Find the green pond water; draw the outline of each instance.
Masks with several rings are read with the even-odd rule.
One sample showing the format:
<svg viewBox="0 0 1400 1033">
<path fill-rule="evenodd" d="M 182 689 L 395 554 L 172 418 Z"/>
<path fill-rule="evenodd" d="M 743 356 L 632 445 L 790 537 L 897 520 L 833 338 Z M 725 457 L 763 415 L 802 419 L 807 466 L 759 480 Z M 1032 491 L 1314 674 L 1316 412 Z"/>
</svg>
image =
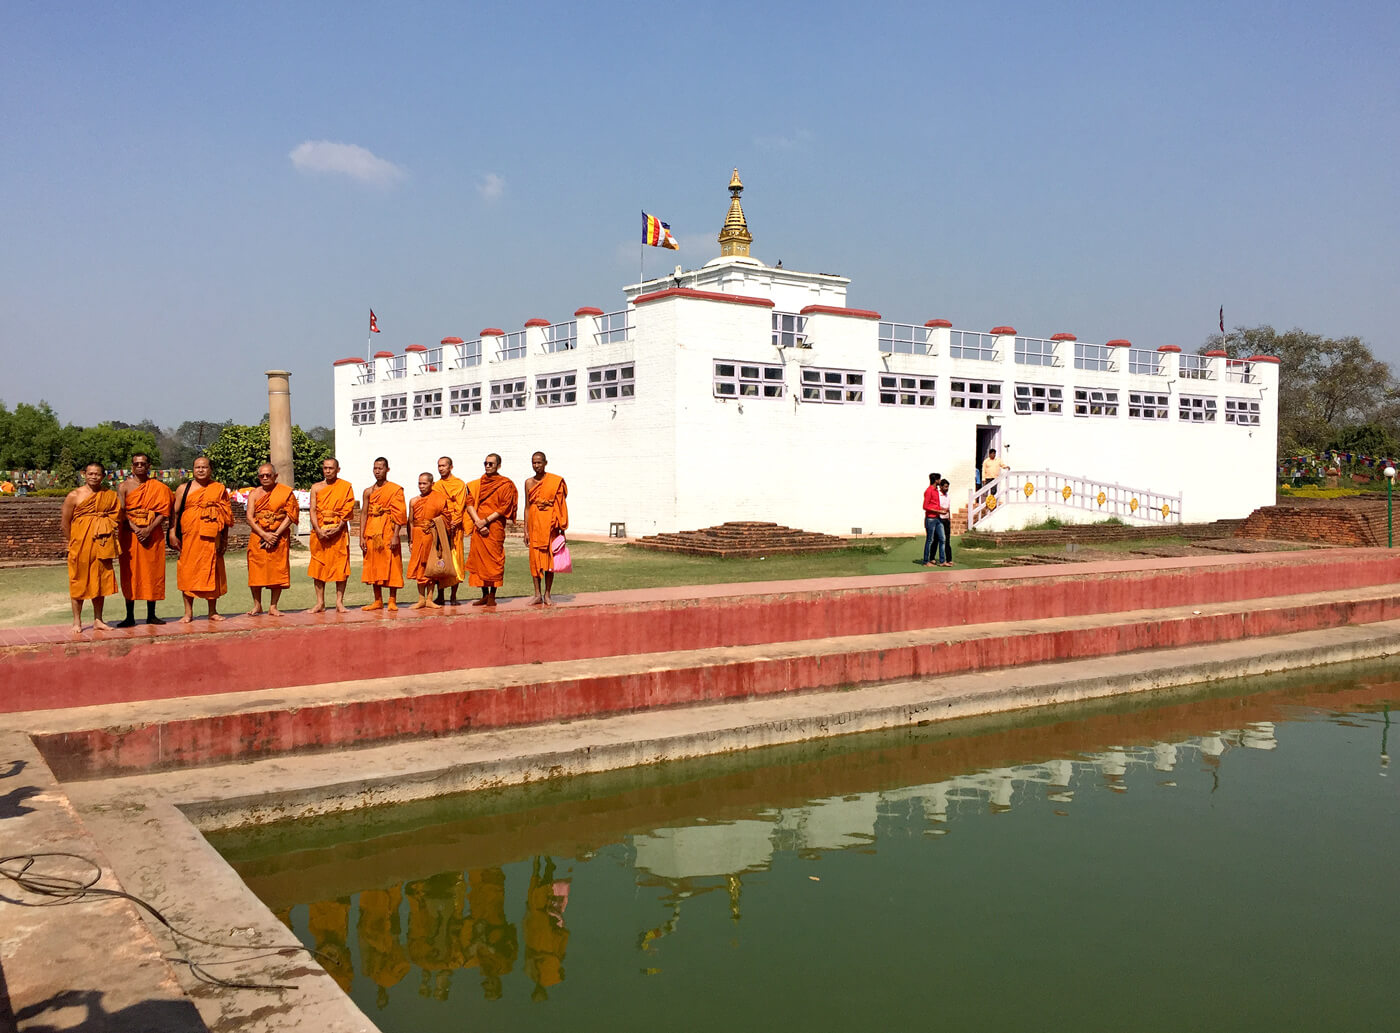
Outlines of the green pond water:
<svg viewBox="0 0 1400 1033">
<path fill-rule="evenodd" d="M 1388 769 L 1391 706 L 1400 704 L 1396 675 L 1372 666 L 1219 687 L 1124 704 L 1045 710 L 647 768 L 210 837 L 255 891 L 305 943 L 327 954 L 326 968 L 384 1031 L 853 1030 L 1375 1030 L 1400 1028 L 1400 776 Z"/>
</svg>

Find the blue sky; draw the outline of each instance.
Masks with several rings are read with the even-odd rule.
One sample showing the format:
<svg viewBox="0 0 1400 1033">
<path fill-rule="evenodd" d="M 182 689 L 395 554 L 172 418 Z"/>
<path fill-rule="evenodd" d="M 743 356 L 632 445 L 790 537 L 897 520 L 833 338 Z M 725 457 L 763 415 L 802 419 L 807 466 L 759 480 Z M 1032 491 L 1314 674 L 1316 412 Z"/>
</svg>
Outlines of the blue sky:
<svg viewBox="0 0 1400 1033">
<path fill-rule="evenodd" d="M 268 367 L 292 369 L 294 418 L 304 426 L 331 422 L 331 361 L 364 351 L 368 308 L 378 312 L 385 349 L 568 316 L 581 304 L 615 308 L 637 272 L 640 209 L 669 220 L 683 250 L 648 254 L 648 275 L 715 257 L 730 168 L 740 167 L 757 258 L 852 277 L 850 303 L 908 323 L 941 316 L 972 330 L 1009 322 L 1024 333 L 1198 347 L 1224 303 L 1227 323 L 1362 335 L 1383 359 L 1400 364 L 1400 261 L 1400 6 L 1390 3 L 756 4 L 66 4 L 14 0 L 1 8 L 0 114 L 6 142 L 0 160 L 1 397 L 10 404 L 44 397 L 70 422 L 260 418 Z"/>
</svg>

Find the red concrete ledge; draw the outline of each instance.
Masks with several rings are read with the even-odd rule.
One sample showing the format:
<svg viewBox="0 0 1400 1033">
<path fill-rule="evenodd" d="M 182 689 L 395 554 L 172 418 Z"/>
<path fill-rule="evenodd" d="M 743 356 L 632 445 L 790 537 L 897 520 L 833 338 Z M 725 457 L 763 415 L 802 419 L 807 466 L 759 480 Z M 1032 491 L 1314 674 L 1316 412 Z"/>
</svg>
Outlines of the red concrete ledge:
<svg viewBox="0 0 1400 1033">
<path fill-rule="evenodd" d="M 1143 560 L 1044 568 L 855 578 L 593 594 L 544 612 L 519 598 L 492 614 L 465 607 L 445 615 L 400 610 L 397 614 L 290 614 L 272 628 L 266 618 L 231 618 L 214 630 L 205 622 L 98 633 L 75 639 L 63 626 L 9 630 L 0 635 L 0 713 L 159 699 L 466 669 L 612 656 L 706 648 L 778 642 L 1209 603 L 1219 603 L 1400 583 L 1400 554 L 1380 548 L 1163 560 Z"/>
<path fill-rule="evenodd" d="M 339 366 L 351 364 L 363 364 L 366 360 L 359 358 L 343 358 L 333 362 L 333 366 Z"/>
<path fill-rule="evenodd" d="M 803 691 L 837 690 L 845 687 L 1209 643 L 1400 619 L 1400 592 L 1384 597 L 1185 616 L 1172 615 L 1057 631 L 1035 626 L 1007 634 L 983 634 L 904 646 L 874 645 L 867 649 L 725 662 L 679 662 L 643 672 L 559 679 L 409 695 L 387 688 L 382 698 L 320 702 L 187 718 L 33 735 L 55 775 L 66 780 L 250 760 L 289 753 L 379 744 L 396 741 Z"/>
<path fill-rule="evenodd" d="M 671 298 L 682 298 L 770 308 L 774 308 L 774 302 L 770 299 L 685 288 L 670 288 L 642 295 L 635 299 L 634 305 L 638 306 L 655 301 Z"/>
<path fill-rule="evenodd" d="M 814 304 L 804 307 L 799 311 L 799 315 L 831 315 L 874 320 L 878 320 L 882 318 L 877 311 L 824 305 Z"/>
</svg>

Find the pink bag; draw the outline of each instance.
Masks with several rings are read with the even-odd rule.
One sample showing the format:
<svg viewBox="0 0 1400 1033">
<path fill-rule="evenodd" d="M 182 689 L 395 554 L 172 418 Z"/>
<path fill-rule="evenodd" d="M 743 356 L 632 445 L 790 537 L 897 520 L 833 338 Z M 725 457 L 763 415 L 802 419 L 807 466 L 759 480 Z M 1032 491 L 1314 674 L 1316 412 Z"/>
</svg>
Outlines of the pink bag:
<svg viewBox="0 0 1400 1033">
<path fill-rule="evenodd" d="M 571 556 L 564 536 L 561 532 L 551 540 L 551 549 L 554 573 L 572 573 L 572 567 Z"/>
</svg>

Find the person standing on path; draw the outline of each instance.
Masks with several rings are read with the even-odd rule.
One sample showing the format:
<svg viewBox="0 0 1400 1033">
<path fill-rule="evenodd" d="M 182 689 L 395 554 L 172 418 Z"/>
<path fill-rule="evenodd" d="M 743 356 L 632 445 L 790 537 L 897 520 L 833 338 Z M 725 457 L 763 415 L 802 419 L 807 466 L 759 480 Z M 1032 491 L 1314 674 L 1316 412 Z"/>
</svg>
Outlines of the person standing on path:
<svg viewBox="0 0 1400 1033">
<path fill-rule="evenodd" d="M 531 605 L 552 606 L 551 592 L 555 574 L 552 547 L 553 538 L 568 527 L 567 488 L 565 481 L 557 475 L 546 472 L 547 459 L 544 453 L 537 451 L 531 457 L 533 476 L 525 481 L 524 540 L 529 556 L 529 564 L 535 593 Z"/>
<path fill-rule="evenodd" d="M 118 494 L 122 501 L 123 514 L 119 523 L 120 571 L 121 591 L 126 603 L 126 617 L 117 627 L 135 627 L 135 601 L 146 601 L 146 624 L 159 625 L 166 623 L 155 615 L 156 602 L 165 599 L 166 577 L 166 531 L 172 511 L 174 495 L 170 488 L 150 475 L 151 464 L 148 454 L 137 453 L 131 457 L 131 476 L 118 487 Z"/>
<path fill-rule="evenodd" d="M 111 630 L 102 619 L 105 597 L 116 593 L 117 585 L 112 564 L 119 554 L 118 525 L 121 514 L 121 501 L 118 493 L 103 486 L 105 469 L 98 463 L 90 463 L 84 469 L 84 485 L 72 491 L 65 497 L 61 512 L 62 530 L 67 543 L 67 564 L 74 633 L 82 631 L 82 606 L 85 599 L 91 599 L 94 617 L 93 630 Z"/>
<path fill-rule="evenodd" d="M 185 482 L 177 489 L 174 500 L 174 520 L 166 544 L 180 552 L 177 567 L 177 584 L 183 596 L 184 612 L 181 623 L 193 622 L 193 598 L 198 597 L 207 600 L 209 622 L 225 620 L 217 611 L 217 600 L 228 591 L 224 555 L 227 544 L 227 533 L 233 522 L 229 493 L 223 484 L 213 479 L 211 462 L 201 455 L 193 464 L 193 480 Z"/>
<path fill-rule="evenodd" d="M 310 494 L 311 558 L 307 570 L 314 583 L 316 602 L 310 613 L 325 612 L 325 585 L 329 580 L 336 583 L 335 608 L 338 613 L 348 612 L 344 604 L 344 595 L 350 572 L 349 537 L 349 521 L 354 509 L 355 499 L 351 484 L 339 476 L 340 465 L 334 457 L 322 461 L 323 480 L 313 485 Z"/>
<path fill-rule="evenodd" d="M 518 498 L 518 492 L 513 482 L 498 473 L 502 457 L 492 452 L 484 459 L 484 473 L 481 478 L 468 484 L 466 513 L 475 528 L 466 562 L 470 584 L 482 588 L 482 597 L 472 602 L 473 606 L 496 607 L 496 592 L 503 583 L 505 556 L 505 522 L 515 520 Z"/>
<path fill-rule="evenodd" d="M 916 561 L 919 565 L 928 566 L 931 561 L 936 562 L 941 549 L 940 540 L 943 529 L 940 517 L 942 502 L 939 488 L 940 474 L 935 472 L 929 474 L 929 486 L 925 489 L 923 497 L 923 507 L 926 536 L 922 561 Z"/>
<path fill-rule="evenodd" d="M 940 480 L 939 487 L 942 506 L 940 513 L 940 520 L 943 526 L 943 555 L 944 561 L 942 565 L 953 566 L 951 539 L 950 482 L 945 478 Z"/>
<path fill-rule="evenodd" d="M 299 518 L 299 506 L 291 486 L 279 484 L 276 468 L 269 462 L 257 468 L 259 485 L 249 493 L 246 509 L 246 521 L 250 529 L 247 557 L 248 583 L 254 606 L 246 616 L 263 615 L 262 590 L 267 587 L 270 592 L 269 616 L 281 617 L 278 605 L 282 591 L 290 587 L 290 539 Z"/>
</svg>

